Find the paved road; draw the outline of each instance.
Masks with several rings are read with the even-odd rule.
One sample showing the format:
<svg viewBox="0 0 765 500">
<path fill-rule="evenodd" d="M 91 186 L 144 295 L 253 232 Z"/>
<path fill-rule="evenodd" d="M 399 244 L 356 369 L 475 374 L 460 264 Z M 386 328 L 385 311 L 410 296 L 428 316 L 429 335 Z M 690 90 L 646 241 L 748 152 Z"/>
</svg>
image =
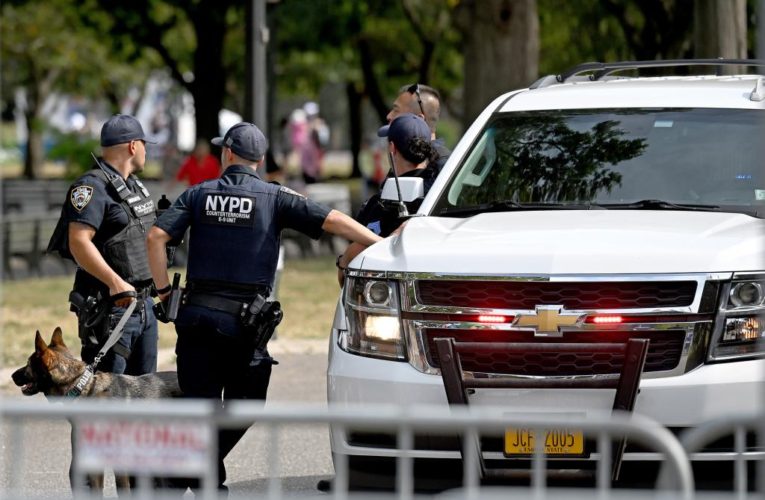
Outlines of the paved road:
<svg viewBox="0 0 765 500">
<path fill-rule="evenodd" d="M 22 423 L 22 442 L 20 449 L 12 443 L 7 424 L 0 427 L 0 442 L 2 446 L 2 462 L 0 470 L 0 489 L 6 490 L 12 483 L 21 487 L 24 496 L 62 498 L 69 495 L 68 467 L 70 458 L 69 427 L 67 422 L 39 421 Z M 273 342 L 272 354 L 280 363 L 274 370 L 269 391 L 268 402 L 285 401 L 320 403 L 326 401 L 327 341 L 291 341 L 279 339 Z M 315 487 L 318 480 L 331 477 L 333 470 L 330 455 L 327 425 L 284 428 L 280 435 L 280 468 L 284 491 L 317 494 Z M 267 489 L 267 443 L 265 429 L 255 424 L 227 458 L 228 482 L 231 492 L 249 496 Z M 1 370 L 0 393 L 3 398 L 20 397 L 17 388 L 7 382 L 10 370 Z M 173 354 L 164 353 L 165 368 L 172 364 Z M 42 396 L 35 396 L 31 399 L 43 405 L 48 404 Z M 10 481 L 16 463 L 19 474 L 16 481 Z M 114 495 L 113 484 L 109 481 L 106 492 L 110 496 Z"/>
</svg>

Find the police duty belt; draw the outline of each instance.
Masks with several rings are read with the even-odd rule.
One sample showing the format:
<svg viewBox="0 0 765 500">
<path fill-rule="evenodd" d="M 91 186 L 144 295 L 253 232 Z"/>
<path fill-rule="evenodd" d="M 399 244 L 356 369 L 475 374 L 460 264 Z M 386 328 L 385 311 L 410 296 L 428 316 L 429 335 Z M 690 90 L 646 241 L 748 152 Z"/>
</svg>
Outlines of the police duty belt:
<svg viewBox="0 0 765 500">
<path fill-rule="evenodd" d="M 85 387 L 93 376 L 100 361 L 115 344 L 119 339 L 126 324 L 135 309 L 138 301 L 134 299 L 128 306 L 107 340 L 94 359 L 94 361 L 86 366 L 85 370 L 73 388 L 68 391 L 66 395 L 70 397 L 76 397 L 80 396 Z"/>
</svg>

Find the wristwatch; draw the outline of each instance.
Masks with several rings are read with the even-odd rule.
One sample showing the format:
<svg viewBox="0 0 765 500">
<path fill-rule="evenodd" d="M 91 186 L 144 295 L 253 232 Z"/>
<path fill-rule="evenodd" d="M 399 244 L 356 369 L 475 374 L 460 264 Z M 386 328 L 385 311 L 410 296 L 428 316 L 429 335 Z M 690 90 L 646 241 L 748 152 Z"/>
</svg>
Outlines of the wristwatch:
<svg viewBox="0 0 765 500">
<path fill-rule="evenodd" d="M 339 254 L 341 255 L 338 255 L 335 263 L 337 268 L 341 270 L 345 270 L 346 268 L 341 266 L 340 263 L 341 258 L 345 255 L 343 254 Z"/>
</svg>

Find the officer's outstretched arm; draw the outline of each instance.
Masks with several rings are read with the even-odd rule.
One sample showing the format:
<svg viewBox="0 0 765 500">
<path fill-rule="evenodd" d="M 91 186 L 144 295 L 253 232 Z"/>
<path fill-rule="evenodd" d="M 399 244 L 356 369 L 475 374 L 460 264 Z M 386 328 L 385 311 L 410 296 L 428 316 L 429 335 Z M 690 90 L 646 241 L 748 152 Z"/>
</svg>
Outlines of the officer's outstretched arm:
<svg viewBox="0 0 765 500">
<path fill-rule="evenodd" d="M 343 213 L 333 209 L 329 212 L 322 225 L 322 229 L 327 232 L 340 236 L 363 245 L 368 246 L 382 240 L 382 238 L 360 224 L 352 218 Z"/>
<path fill-rule="evenodd" d="M 68 228 L 69 250 L 79 266 L 88 273 L 97 278 L 109 288 L 110 296 L 127 291 L 135 291 L 134 287 L 122 279 L 106 262 L 92 241 L 96 233 L 96 229 L 86 224 L 75 222 L 70 222 Z M 129 297 L 114 302 L 117 306 L 126 307 L 133 299 Z"/>
<path fill-rule="evenodd" d="M 344 253 L 338 257 L 337 263 L 338 269 L 338 281 L 341 287 L 344 281 L 345 276 L 344 271 L 352 260 L 368 246 L 366 246 L 352 241 L 347 247 Z"/>
<path fill-rule="evenodd" d="M 147 237 L 147 250 L 150 268 L 155 287 L 159 290 L 169 287 L 170 283 L 167 272 L 167 258 L 166 247 L 171 238 L 169 234 L 155 225 L 150 230 Z M 169 291 L 158 296 L 163 300 L 165 295 L 169 294 Z"/>
</svg>

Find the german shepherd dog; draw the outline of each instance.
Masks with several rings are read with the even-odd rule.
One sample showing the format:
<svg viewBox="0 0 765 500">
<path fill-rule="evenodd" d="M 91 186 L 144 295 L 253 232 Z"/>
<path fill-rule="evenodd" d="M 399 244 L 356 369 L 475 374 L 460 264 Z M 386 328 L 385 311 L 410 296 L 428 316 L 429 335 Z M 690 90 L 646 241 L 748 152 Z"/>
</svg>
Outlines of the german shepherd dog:
<svg viewBox="0 0 765 500">
<path fill-rule="evenodd" d="M 61 328 L 57 327 L 53 332 L 50 344 L 46 344 L 38 330 L 35 334 L 35 351 L 28 359 L 27 364 L 14 372 L 12 378 L 15 384 L 20 387 L 23 394 L 29 396 L 42 393 L 46 396 L 66 396 L 75 386 L 86 369 L 86 363 L 74 357 L 63 341 Z M 176 372 L 159 372 L 136 376 L 109 373 L 97 371 L 82 389 L 80 397 L 109 397 L 130 399 L 135 398 L 160 398 L 179 397 L 181 393 Z M 90 476 L 91 489 L 102 491 L 103 487 L 103 474 Z M 130 485 L 127 476 L 114 474 L 118 488 L 128 490 Z"/>
</svg>

